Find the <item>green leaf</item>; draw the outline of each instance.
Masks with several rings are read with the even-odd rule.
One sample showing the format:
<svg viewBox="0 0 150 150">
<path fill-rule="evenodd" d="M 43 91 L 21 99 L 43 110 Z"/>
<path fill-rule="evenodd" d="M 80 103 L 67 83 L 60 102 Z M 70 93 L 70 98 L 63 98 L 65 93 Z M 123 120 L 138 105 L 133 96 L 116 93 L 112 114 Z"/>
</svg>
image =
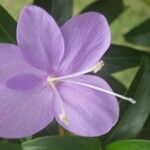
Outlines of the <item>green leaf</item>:
<svg viewBox="0 0 150 150">
<path fill-rule="evenodd" d="M 0 150 L 22 150 L 21 145 L 19 145 L 19 144 L 6 141 L 0 141 Z"/>
<path fill-rule="evenodd" d="M 112 88 L 113 90 L 114 91 L 121 94 L 124 94 L 127 89 L 122 83 L 113 77 L 111 76 L 104 76 L 103 78 L 107 81 Z"/>
<path fill-rule="evenodd" d="M 45 137 L 36 139 L 28 142 L 24 142 L 23 145 L 22 144 L 24 150 L 100 150 L 100 145 L 98 139 L 90 138 L 77 137 L 71 136 L 66 137 L 54 136 L 48 136 L 50 137 Z"/>
<path fill-rule="evenodd" d="M 122 12 L 124 9 L 124 7 L 123 0 L 115 0 L 115 3 L 114 0 L 100 0 L 98 1 L 97 1 L 91 4 L 85 8 L 82 12 L 92 11 L 96 11 L 101 13 L 105 15 L 108 20 L 109 23 L 113 22 Z"/>
<path fill-rule="evenodd" d="M 150 139 L 150 114 L 149 117 L 146 122 L 143 129 L 142 130 L 139 136 L 138 137 L 138 138 L 143 139 Z"/>
<path fill-rule="evenodd" d="M 16 23 L 15 21 L 1 5 L 0 6 L 0 42 L 16 43 Z"/>
<path fill-rule="evenodd" d="M 127 96 L 129 96 L 135 99 L 136 100 L 136 104 L 130 104 L 123 116 L 120 120 L 115 129 L 113 130 L 108 139 L 107 142 L 118 139 L 136 138 L 138 134 L 139 134 L 143 127 L 150 113 L 150 99 L 149 101 L 150 93 L 150 56 L 144 56 L 142 65 L 141 66 L 127 94 Z"/>
<path fill-rule="evenodd" d="M 33 4 L 34 4 L 43 8 L 49 12 L 55 19 L 59 25 L 61 25 L 65 22 L 72 17 L 73 9 L 73 0 L 65 1 L 67 0 L 34 0 Z"/>
<path fill-rule="evenodd" d="M 124 0 L 124 3 L 126 8 L 120 16 L 111 24 L 112 40 L 113 43 L 121 45 L 128 45 L 133 46 L 139 49 L 148 50 L 146 47 L 140 46 L 133 44 L 129 43 L 125 40 L 124 35 L 132 29 L 139 24 L 143 22 L 149 18 L 150 10 L 150 8 L 145 1 L 150 1 L 148 0 Z"/>
<path fill-rule="evenodd" d="M 57 122 L 54 120 L 48 125 L 48 126 L 36 134 L 33 135 L 34 138 L 38 138 L 44 136 L 57 135 L 59 134 L 59 127 L 57 126 L 59 126 Z"/>
<path fill-rule="evenodd" d="M 150 46 L 150 28 L 149 30 L 150 24 L 150 19 L 147 20 L 141 24 L 137 26 L 126 34 L 125 37 L 125 39 L 129 42 L 139 45 L 146 46 Z"/>
<path fill-rule="evenodd" d="M 51 10 L 52 0 L 34 0 L 33 3 L 35 5 L 39 6 L 43 8 L 49 13 L 51 13 Z"/>
<path fill-rule="evenodd" d="M 65 23 L 66 21 L 72 17 L 73 9 L 73 1 L 71 0 L 66 1 L 68 0 L 53 0 L 52 7 L 52 14 L 56 20 L 59 25 L 61 25 Z"/>
<path fill-rule="evenodd" d="M 150 150 L 150 141 L 146 140 L 121 140 L 123 141 L 118 141 L 110 144 L 106 146 L 106 150 Z"/>
<path fill-rule="evenodd" d="M 149 6 L 150 6 L 150 0 L 143 0 L 143 2 Z"/>
<path fill-rule="evenodd" d="M 104 60 L 105 64 L 105 65 L 99 73 L 100 76 L 103 76 L 120 71 L 130 68 L 134 67 L 139 66 L 141 59 L 142 55 L 146 53 L 144 52 L 135 50 L 135 49 L 124 46 L 115 45 L 111 45 L 109 50 L 107 52 L 102 59 Z"/>
</svg>

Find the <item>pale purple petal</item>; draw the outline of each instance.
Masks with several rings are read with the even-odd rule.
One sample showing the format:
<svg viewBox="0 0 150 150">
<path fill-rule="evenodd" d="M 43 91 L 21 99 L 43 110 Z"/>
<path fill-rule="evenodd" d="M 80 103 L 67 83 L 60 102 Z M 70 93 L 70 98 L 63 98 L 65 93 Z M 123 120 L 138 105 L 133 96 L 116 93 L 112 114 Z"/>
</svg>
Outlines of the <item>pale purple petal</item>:
<svg viewBox="0 0 150 150">
<path fill-rule="evenodd" d="M 9 87 L 7 83 L 2 86 L 0 86 L 0 131 L 0 137 L 9 138 L 20 138 L 30 136 L 38 132 L 47 126 L 52 120 L 54 115 L 53 116 L 53 111 L 52 98 L 53 94 L 50 88 L 44 85 L 40 84 L 40 85 L 35 83 L 37 82 L 33 82 L 35 86 L 33 88 L 21 90 L 13 88 L 14 87 Z M 24 82 L 20 80 L 22 83 Z"/>
<path fill-rule="evenodd" d="M 40 85 L 41 84 L 43 84 L 43 78 L 40 78 L 39 76 L 32 74 L 18 74 L 20 75 L 13 76 L 13 77 L 8 79 L 5 83 L 5 86 L 11 89 L 18 90 L 18 92 L 32 89 Z"/>
<path fill-rule="evenodd" d="M 102 92 L 97 91 L 93 89 L 79 85 L 68 83 L 64 81 L 61 85 L 58 86 L 59 91 L 61 95 L 64 109 L 65 112 L 70 124 L 66 125 L 60 120 L 59 116 L 61 112 L 60 106 L 57 99 L 56 100 L 57 104 L 55 108 L 56 110 L 56 119 L 59 123 L 62 126 L 66 129 L 75 134 L 83 136 L 92 136 L 90 137 L 102 135 L 108 132 L 116 123 L 118 119 L 119 115 L 119 108 L 118 103 L 116 97 Z M 84 75 L 84 76 L 76 78 L 71 80 L 89 84 L 103 88 L 107 90 L 112 91 L 109 85 L 102 79 L 94 76 L 88 75 Z"/>
<path fill-rule="evenodd" d="M 0 85 L 10 78 L 15 76 L 19 74 L 27 73 L 34 74 L 41 76 L 45 76 L 45 74 L 39 70 L 33 67 L 24 61 L 24 60 L 21 54 L 20 50 L 17 46 L 10 44 L 0 44 Z"/>
<path fill-rule="evenodd" d="M 69 73 L 80 71 L 84 69 L 86 69 L 97 63 L 101 58 L 108 48 L 110 44 L 111 38 L 109 27 L 109 26 L 105 17 L 99 13 L 93 12 L 87 12 L 89 13 L 82 14 L 78 16 L 74 17 L 64 24 L 61 28 L 65 43 L 65 51 L 62 63 L 60 67 L 60 69 L 64 71 L 63 72 L 68 74 Z"/>
<path fill-rule="evenodd" d="M 48 125 L 52 121 L 53 117 L 52 94 L 51 89 L 45 85 L 46 79 L 46 74 L 25 62 L 21 54 L 20 50 L 17 46 L 10 44 L 0 44 L 0 115 L 0 137 L 11 138 L 17 138 L 29 136 L 39 131 Z"/>
<path fill-rule="evenodd" d="M 21 15 L 18 22 L 17 31 L 17 40 L 18 44 L 22 51 L 22 53 L 26 61 L 35 67 L 39 68 L 40 69 L 49 73 L 53 73 L 56 71 L 59 64 L 62 58 L 64 51 L 64 43 L 62 35 L 60 30 L 58 26 L 54 20 L 46 11 L 39 7 L 33 6 L 27 6 L 21 13 Z"/>
</svg>

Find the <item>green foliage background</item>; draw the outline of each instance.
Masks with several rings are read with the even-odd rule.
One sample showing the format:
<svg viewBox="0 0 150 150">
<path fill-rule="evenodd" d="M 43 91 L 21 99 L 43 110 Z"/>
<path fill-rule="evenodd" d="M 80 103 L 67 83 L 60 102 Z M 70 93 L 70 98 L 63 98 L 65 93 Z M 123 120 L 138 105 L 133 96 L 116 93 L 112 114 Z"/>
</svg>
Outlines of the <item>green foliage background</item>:
<svg viewBox="0 0 150 150">
<path fill-rule="evenodd" d="M 16 43 L 15 31 L 16 29 L 16 23 L 20 10 L 26 5 L 33 3 L 44 8 L 54 16 L 60 26 L 73 15 L 76 15 L 88 11 L 97 11 L 103 13 L 107 18 L 111 27 L 112 37 L 112 43 L 109 51 L 103 58 L 106 64 L 103 70 L 96 75 L 104 77 L 115 91 L 134 98 L 138 102 L 134 105 L 121 101 L 120 104 L 121 113 L 119 122 L 112 131 L 104 136 L 96 138 L 87 138 L 72 136 L 67 131 L 63 131 L 63 136 L 59 136 L 58 126 L 55 122 L 41 132 L 31 137 L 24 139 L 11 140 L 5 139 L 0 139 L 0 150 L 43 150 L 117 150 L 150 150 L 150 116 L 149 118 L 150 110 L 150 0 L 33 0 L 0 0 L 0 42 Z"/>
</svg>

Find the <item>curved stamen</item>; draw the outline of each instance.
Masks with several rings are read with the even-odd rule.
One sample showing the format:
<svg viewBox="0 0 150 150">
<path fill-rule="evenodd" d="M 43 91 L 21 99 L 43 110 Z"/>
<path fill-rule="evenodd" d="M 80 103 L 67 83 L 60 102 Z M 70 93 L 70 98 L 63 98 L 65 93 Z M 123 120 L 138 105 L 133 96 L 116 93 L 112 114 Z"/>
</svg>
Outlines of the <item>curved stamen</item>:
<svg viewBox="0 0 150 150">
<path fill-rule="evenodd" d="M 89 69 L 79 72 L 71 74 L 65 76 L 55 77 L 48 77 L 47 80 L 48 83 L 53 86 L 53 88 L 57 94 L 58 96 L 59 94 L 59 93 L 55 87 L 53 83 L 57 82 L 58 81 L 62 81 L 69 82 L 80 85 L 88 87 L 102 92 L 113 95 L 120 98 L 130 102 L 134 104 L 137 102 L 133 99 L 129 97 L 126 97 L 117 93 L 110 91 L 106 90 L 102 88 L 97 87 L 92 85 L 80 82 L 78 82 L 70 80 L 65 80 L 68 79 L 80 76 L 90 72 L 94 72 L 95 73 L 99 71 L 104 65 L 104 61 L 100 61 L 100 62 Z M 66 118 L 64 116 L 66 116 L 64 111 L 62 111 L 62 114 L 64 114 L 60 116 L 61 120 L 63 120 L 64 124 L 66 122 L 68 122 Z"/>
<path fill-rule="evenodd" d="M 85 86 L 96 90 L 99 91 L 109 94 L 113 95 L 120 98 L 130 102 L 133 104 L 137 103 L 136 102 L 135 100 L 129 97 L 126 97 L 117 93 L 103 89 L 104 88 L 101 88 L 88 84 L 76 81 L 67 80 L 63 80 L 64 82 L 68 82 L 79 85 Z"/>
<path fill-rule="evenodd" d="M 96 73 L 102 69 L 102 68 L 105 64 L 103 60 L 102 59 L 99 63 L 94 66 L 92 71 L 94 72 L 92 73 Z"/>
<path fill-rule="evenodd" d="M 50 84 L 54 92 L 58 98 L 59 99 L 59 103 L 61 110 L 61 112 L 59 116 L 60 120 L 66 125 L 69 125 L 70 123 L 70 122 L 67 117 L 66 113 L 63 107 L 62 99 L 57 89 L 53 83 Z"/>
<path fill-rule="evenodd" d="M 63 80 L 76 77 L 83 75 L 90 72 L 94 72 L 95 73 L 99 71 L 100 69 L 101 71 L 101 69 L 104 65 L 104 61 L 103 60 L 101 61 L 100 62 L 89 69 L 79 72 L 71 74 L 64 76 L 56 77 L 50 78 L 52 77 L 48 77 L 47 81 L 50 83 L 51 82 L 62 80 Z"/>
</svg>

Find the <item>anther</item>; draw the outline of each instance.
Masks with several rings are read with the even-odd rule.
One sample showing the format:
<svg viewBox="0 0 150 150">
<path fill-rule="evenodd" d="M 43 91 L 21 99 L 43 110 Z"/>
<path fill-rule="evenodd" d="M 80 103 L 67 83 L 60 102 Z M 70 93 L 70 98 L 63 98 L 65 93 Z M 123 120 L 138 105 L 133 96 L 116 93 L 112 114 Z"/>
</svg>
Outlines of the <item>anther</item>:
<svg viewBox="0 0 150 150">
<path fill-rule="evenodd" d="M 60 114 L 59 117 L 62 122 L 66 125 L 69 125 L 70 123 L 70 122 L 67 117 L 65 113 L 64 112 Z"/>
<path fill-rule="evenodd" d="M 101 61 L 94 66 L 93 69 L 93 73 L 96 73 L 101 70 L 104 65 L 104 61 L 103 60 Z"/>
<path fill-rule="evenodd" d="M 136 101 L 132 98 L 128 97 L 128 101 L 132 103 L 132 104 L 136 104 Z"/>
</svg>

